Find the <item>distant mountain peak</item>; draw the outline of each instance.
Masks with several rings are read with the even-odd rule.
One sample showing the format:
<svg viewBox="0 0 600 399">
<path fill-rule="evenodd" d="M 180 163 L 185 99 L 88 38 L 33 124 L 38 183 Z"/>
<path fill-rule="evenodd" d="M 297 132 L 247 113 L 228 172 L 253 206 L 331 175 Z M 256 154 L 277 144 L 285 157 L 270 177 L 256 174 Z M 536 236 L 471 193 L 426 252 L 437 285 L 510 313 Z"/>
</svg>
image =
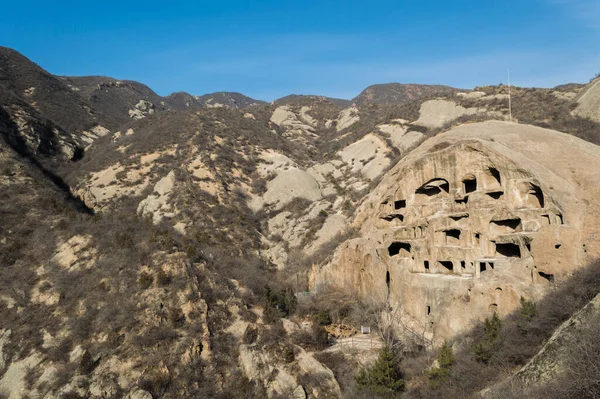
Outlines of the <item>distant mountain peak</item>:
<svg viewBox="0 0 600 399">
<path fill-rule="evenodd" d="M 443 96 L 452 95 L 461 90 L 450 86 L 440 85 L 412 84 L 395 83 L 388 83 L 384 84 L 378 84 L 372 85 L 363 90 L 359 95 L 352 100 L 352 102 L 361 105 L 367 103 L 390 104 L 395 103 L 399 103 L 424 97 Z"/>
</svg>

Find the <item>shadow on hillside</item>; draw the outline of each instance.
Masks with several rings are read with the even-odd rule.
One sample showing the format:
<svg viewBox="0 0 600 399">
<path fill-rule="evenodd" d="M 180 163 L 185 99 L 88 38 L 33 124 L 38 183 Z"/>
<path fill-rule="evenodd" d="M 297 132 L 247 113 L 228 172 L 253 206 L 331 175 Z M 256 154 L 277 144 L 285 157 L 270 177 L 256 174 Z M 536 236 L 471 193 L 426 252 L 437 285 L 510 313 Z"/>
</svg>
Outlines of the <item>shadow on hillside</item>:
<svg viewBox="0 0 600 399">
<path fill-rule="evenodd" d="M 452 342 L 458 350 L 445 378 L 434 382 L 428 376 L 427 370 L 434 360 L 431 353 L 414 358 L 405 359 L 403 366 L 413 381 L 413 388 L 406 392 L 406 398 L 454 398 L 471 397 L 476 393 L 511 375 L 538 353 L 557 328 L 594 298 L 600 291 L 600 260 L 596 260 L 586 267 L 576 271 L 570 278 L 555 284 L 552 290 L 541 300 L 535 303 L 523 299 L 521 307 L 498 323 L 496 334 L 492 333 L 493 318 L 488 318 L 486 323 L 479 322 L 470 332 Z M 595 340 L 589 344 L 599 350 L 600 343 L 596 336 L 587 334 Z M 600 393 L 600 386 L 595 386 L 596 393 Z M 596 366 L 596 373 L 600 371 Z"/>
</svg>

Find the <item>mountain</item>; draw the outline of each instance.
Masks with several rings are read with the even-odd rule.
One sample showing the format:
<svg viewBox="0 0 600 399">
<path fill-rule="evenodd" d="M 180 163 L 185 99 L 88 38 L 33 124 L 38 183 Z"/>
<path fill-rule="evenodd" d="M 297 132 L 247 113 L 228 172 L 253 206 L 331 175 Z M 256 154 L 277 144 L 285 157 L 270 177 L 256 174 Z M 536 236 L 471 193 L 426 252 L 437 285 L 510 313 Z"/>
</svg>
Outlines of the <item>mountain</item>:
<svg viewBox="0 0 600 399">
<path fill-rule="evenodd" d="M 263 101 L 254 99 L 240 93 L 232 92 L 214 92 L 216 93 L 207 94 L 195 97 L 201 106 L 210 107 L 219 107 L 224 106 L 232 108 L 241 109 L 256 105 L 260 105 L 267 104 Z"/>
<path fill-rule="evenodd" d="M 12 106 L 15 97 L 25 102 L 65 130 L 70 131 L 84 130 L 93 127 L 97 122 L 97 117 L 94 113 L 88 101 L 69 88 L 61 79 L 52 75 L 17 52 L 11 49 L 0 47 L 0 87 L 2 91 L 2 97 L 0 97 L 0 104 L 6 107 Z"/>
<path fill-rule="evenodd" d="M 422 98 L 446 97 L 450 96 L 462 90 L 442 85 L 405 84 L 397 83 L 389 83 L 385 84 L 378 84 L 370 86 L 365 89 L 356 97 L 351 102 L 361 105 L 370 103 L 381 104 L 388 104 L 399 103 Z"/>
<path fill-rule="evenodd" d="M 350 100 L 327 97 L 323 96 L 309 95 L 297 95 L 293 94 L 278 99 L 273 102 L 273 104 L 278 105 L 283 105 L 292 104 L 301 105 L 304 103 L 312 103 L 316 102 L 329 103 L 341 108 L 345 108 L 352 104 Z"/>
<path fill-rule="evenodd" d="M 600 124 L 571 112 L 583 95 L 576 84 L 550 89 L 512 87 L 512 123 L 509 119 L 507 88 L 501 85 L 462 91 L 444 86 L 390 84 L 371 86 L 352 102 L 315 95 L 290 95 L 269 103 L 226 92 L 197 96 L 179 91 L 163 98 L 142 83 L 105 77 L 55 77 L 11 49 L 3 49 L 0 83 L 0 293 L 0 397 L 62 398 L 297 397 L 377 397 L 376 372 L 384 365 L 402 370 L 406 397 L 453 397 L 476 394 L 532 360 L 540 368 L 534 357 L 561 326 L 600 291 L 597 275 L 599 197 L 594 178 L 600 158 Z M 371 326 L 373 334 L 358 334 L 360 326 Z M 379 358 L 373 348 L 392 347 Z"/>
<path fill-rule="evenodd" d="M 161 103 L 162 98 L 147 86 L 137 82 L 98 76 L 86 76 L 84 77 L 59 77 L 70 89 L 85 99 L 95 112 L 103 116 L 102 121 L 104 127 L 113 130 L 133 117 L 143 117 L 142 111 L 146 113 L 166 109 Z"/>
</svg>

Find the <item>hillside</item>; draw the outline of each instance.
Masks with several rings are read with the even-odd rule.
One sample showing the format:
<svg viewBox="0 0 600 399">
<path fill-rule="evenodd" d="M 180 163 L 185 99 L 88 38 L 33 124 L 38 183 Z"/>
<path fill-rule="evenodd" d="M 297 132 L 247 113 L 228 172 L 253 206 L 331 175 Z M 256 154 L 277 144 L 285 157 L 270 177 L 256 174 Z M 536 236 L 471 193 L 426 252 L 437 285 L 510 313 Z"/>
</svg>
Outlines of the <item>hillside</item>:
<svg viewBox="0 0 600 399">
<path fill-rule="evenodd" d="M 500 85 L 461 90 L 439 85 L 388 84 L 371 86 L 352 101 L 313 95 L 290 95 L 268 104 L 237 93 L 221 92 L 198 96 L 179 91 L 163 98 L 142 83 L 105 77 L 56 77 L 11 49 L 0 50 L 0 220 L 0 259 L 2 279 L 0 299 L 0 398 L 128 398 L 233 397 L 266 398 L 378 397 L 353 377 L 378 362 L 376 348 L 388 346 L 402 371 L 404 397 L 454 397 L 458 386 L 467 396 L 502 383 L 500 369 L 510 363 L 512 373 L 532 360 L 549 336 L 592 298 L 600 210 L 596 173 L 600 165 L 600 124 L 582 114 L 572 114 L 590 86 L 572 84 L 550 89 L 512 88 L 512 123 L 508 122 L 507 87 Z M 512 334 L 493 360 L 474 358 L 468 342 L 481 340 L 481 322 L 498 315 L 506 327 L 523 305 L 521 298 L 536 304 L 569 302 L 564 311 L 552 306 L 528 320 L 527 333 Z M 448 371 L 452 378 L 435 386 L 428 371 L 444 342 L 453 343 L 458 365 Z M 372 326 L 373 334 L 361 337 L 359 327 Z M 468 384 L 458 378 L 467 371 L 474 377 Z M 538 321 L 548 327 L 533 338 Z"/>
<path fill-rule="evenodd" d="M 361 106 L 368 103 L 381 104 L 394 104 L 422 98 L 430 98 L 451 96 L 461 90 L 452 87 L 441 85 L 402 84 L 400 83 L 389 83 L 385 84 L 379 84 L 370 86 L 365 89 L 356 97 L 351 101 Z"/>
</svg>

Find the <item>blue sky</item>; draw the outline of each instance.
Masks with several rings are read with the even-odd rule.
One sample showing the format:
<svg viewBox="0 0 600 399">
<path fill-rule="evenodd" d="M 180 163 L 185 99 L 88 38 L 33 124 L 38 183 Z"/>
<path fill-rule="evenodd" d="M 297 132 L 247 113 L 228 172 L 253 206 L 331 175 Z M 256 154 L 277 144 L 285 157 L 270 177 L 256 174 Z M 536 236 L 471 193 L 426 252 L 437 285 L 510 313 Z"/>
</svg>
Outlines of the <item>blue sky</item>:
<svg viewBox="0 0 600 399">
<path fill-rule="evenodd" d="M 16 49 L 52 73 L 60 75 L 103 75 L 143 82 L 162 95 L 177 91 L 201 94 L 217 91 L 238 91 L 255 98 L 269 101 L 288 94 L 317 94 L 350 99 L 370 84 L 389 82 L 443 84 L 464 88 L 506 82 L 506 71 L 510 68 L 512 83 L 522 86 L 550 87 L 567 82 L 586 82 L 600 70 L 600 0 L 536 0 L 398 1 L 378 0 L 312 1 L 152 1 L 1 1 L 0 45 Z"/>
</svg>

